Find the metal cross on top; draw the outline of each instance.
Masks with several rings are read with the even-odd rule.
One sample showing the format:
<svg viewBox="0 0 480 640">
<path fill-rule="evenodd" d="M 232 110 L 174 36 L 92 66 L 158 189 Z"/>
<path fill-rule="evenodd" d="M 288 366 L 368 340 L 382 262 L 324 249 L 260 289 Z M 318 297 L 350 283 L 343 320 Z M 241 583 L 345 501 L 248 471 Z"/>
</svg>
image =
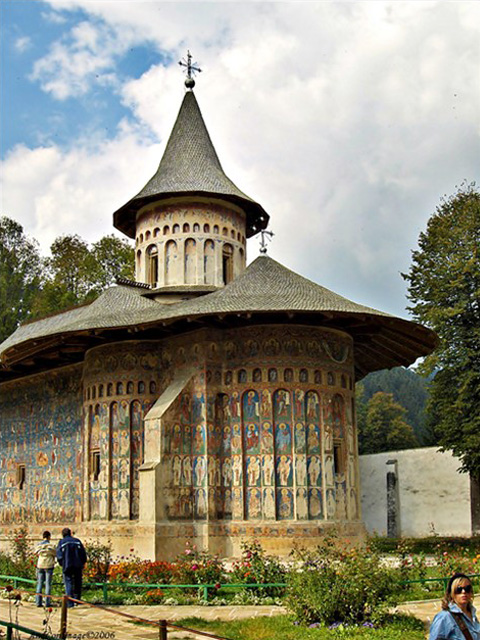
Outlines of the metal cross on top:
<svg viewBox="0 0 480 640">
<path fill-rule="evenodd" d="M 187 78 L 185 81 L 185 85 L 188 89 L 192 89 L 195 85 L 195 79 L 194 81 L 193 76 L 196 72 L 200 73 L 202 70 L 197 66 L 197 62 L 192 64 L 192 57 L 189 50 L 187 50 L 187 59 L 183 58 L 178 64 L 186 68 Z"/>
<path fill-rule="evenodd" d="M 270 241 L 274 234 L 272 231 L 266 230 L 264 229 L 260 231 L 261 236 L 260 245 L 260 253 L 262 254 L 266 254 L 267 252 L 267 239 Z"/>
</svg>

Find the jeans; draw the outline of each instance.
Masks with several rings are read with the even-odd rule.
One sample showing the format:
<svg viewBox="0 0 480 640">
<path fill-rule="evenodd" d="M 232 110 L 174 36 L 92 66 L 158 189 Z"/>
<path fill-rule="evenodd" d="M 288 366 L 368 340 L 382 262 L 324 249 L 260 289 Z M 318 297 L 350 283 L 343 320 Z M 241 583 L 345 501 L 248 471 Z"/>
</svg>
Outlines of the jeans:
<svg viewBox="0 0 480 640">
<path fill-rule="evenodd" d="M 81 599 L 82 585 L 82 569 L 69 568 L 63 572 L 63 576 L 65 587 L 66 595 L 79 600 Z M 72 607 L 76 604 L 69 600 L 67 604 L 68 607 Z"/>
<path fill-rule="evenodd" d="M 45 606 L 48 607 L 50 606 L 50 600 L 49 596 L 51 592 L 51 588 L 53 572 L 53 568 L 48 569 L 43 569 L 37 568 L 37 580 L 36 595 L 35 600 L 37 606 L 42 606 L 42 594 L 46 594 L 45 602 Z M 45 588 L 43 592 L 43 586 L 45 583 Z"/>
</svg>

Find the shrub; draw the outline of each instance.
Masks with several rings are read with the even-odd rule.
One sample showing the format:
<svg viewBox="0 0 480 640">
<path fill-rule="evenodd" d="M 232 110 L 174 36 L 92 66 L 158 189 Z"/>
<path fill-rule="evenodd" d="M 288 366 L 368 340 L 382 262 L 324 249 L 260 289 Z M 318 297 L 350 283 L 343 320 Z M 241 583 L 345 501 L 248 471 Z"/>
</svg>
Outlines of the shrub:
<svg viewBox="0 0 480 640">
<path fill-rule="evenodd" d="M 220 559 L 216 556 L 212 556 L 206 551 L 199 551 L 196 546 L 187 542 L 185 551 L 178 555 L 173 566 L 172 583 L 177 584 L 211 584 L 223 582 L 225 575 L 225 569 Z"/>
<path fill-rule="evenodd" d="M 398 587 L 395 571 L 382 564 L 379 554 L 367 548 L 341 549 L 339 540 L 334 536 L 330 536 L 314 551 L 296 550 L 293 557 L 300 565 L 289 573 L 289 587 L 287 599 L 287 607 L 303 624 L 322 623 L 329 625 L 339 622 L 344 623 L 362 623 L 368 621 L 380 621 L 387 611 L 388 607 L 394 604 L 394 595 Z"/>
<path fill-rule="evenodd" d="M 11 566 L 9 567 L 11 571 L 10 575 L 14 575 L 20 577 L 31 578 L 35 573 L 36 558 L 28 538 L 28 531 L 27 527 L 23 526 L 13 532 L 8 537 L 10 549 Z"/>
<path fill-rule="evenodd" d="M 85 572 L 85 578 L 97 582 L 106 582 L 108 579 L 110 566 L 112 559 L 111 553 L 112 549 L 110 540 L 107 545 L 96 542 L 90 542 L 85 544 L 85 548 L 88 560 Z"/>
<path fill-rule="evenodd" d="M 243 541 L 241 545 L 242 551 L 242 559 L 234 562 L 229 577 L 231 583 L 249 584 L 281 583 L 286 581 L 286 577 L 287 571 L 278 558 L 266 555 L 261 545 L 257 540 L 251 541 Z M 266 587 L 264 588 L 255 590 L 255 595 L 262 597 L 264 596 L 273 597 L 283 594 L 286 589 L 275 587 Z"/>
</svg>

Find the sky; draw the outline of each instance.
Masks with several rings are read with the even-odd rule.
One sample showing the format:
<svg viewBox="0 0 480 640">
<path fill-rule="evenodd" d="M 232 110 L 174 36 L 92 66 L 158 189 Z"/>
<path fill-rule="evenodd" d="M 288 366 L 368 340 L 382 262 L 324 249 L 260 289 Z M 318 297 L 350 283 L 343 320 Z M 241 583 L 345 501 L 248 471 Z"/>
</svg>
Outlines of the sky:
<svg viewBox="0 0 480 640">
<path fill-rule="evenodd" d="M 419 236 L 444 195 L 453 194 L 461 183 L 477 180 L 480 166 L 480 3 L 476 1 L 375 1 L 335 2 L 297 0 L 289 2 L 171 2 L 116 0 L 2 0 L 0 4 L 1 54 L 1 213 L 20 222 L 27 235 L 37 239 L 45 255 L 56 236 L 77 233 L 90 243 L 113 231 L 112 213 L 136 194 L 156 171 L 184 94 L 184 76 L 178 62 L 190 52 L 203 71 L 196 78 L 195 94 L 226 174 L 239 188 L 262 205 L 270 216 L 269 255 L 294 271 L 354 301 L 407 318 L 406 284 L 400 274 L 408 271 Z M 248 240 L 248 262 L 260 255 L 257 237 Z"/>
</svg>

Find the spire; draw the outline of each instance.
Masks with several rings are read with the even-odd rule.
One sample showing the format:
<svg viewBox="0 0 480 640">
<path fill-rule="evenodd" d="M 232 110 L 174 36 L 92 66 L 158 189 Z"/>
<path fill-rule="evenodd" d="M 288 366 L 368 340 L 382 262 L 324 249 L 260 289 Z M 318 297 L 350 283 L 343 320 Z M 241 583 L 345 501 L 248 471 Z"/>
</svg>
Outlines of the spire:
<svg viewBox="0 0 480 640">
<path fill-rule="evenodd" d="M 136 196 L 114 213 L 114 226 L 130 237 L 135 237 L 136 212 L 142 207 L 150 202 L 175 196 L 195 195 L 216 196 L 234 203 L 243 209 L 247 216 L 247 237 L 251 237 L 267 226 L 269 217 L 262 207 L 245 194 L 225 175 L 209 135 L 193 91 L 188 90 L 185 94 L 178 116 L 156 173 Z"/>
</svg>

